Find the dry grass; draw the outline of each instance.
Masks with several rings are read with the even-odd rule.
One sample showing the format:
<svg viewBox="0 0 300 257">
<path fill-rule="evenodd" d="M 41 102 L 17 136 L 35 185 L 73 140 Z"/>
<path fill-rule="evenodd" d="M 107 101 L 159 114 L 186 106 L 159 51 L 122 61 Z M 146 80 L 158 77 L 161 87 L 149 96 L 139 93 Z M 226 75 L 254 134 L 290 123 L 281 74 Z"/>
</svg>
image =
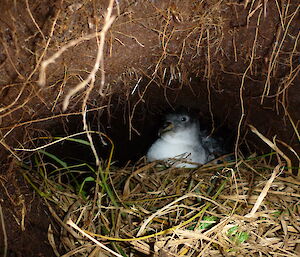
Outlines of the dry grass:
<svg viewBox="0 0 300 257">
<path fill-rule="evenodd" d="M 62 256 L 92 256 L 96 255 L 111 256 L 138 256 L 142 254 L 154 256 L 226 256 L 298 256 L 297 246 L 300 242 L 299 182 L 286 174 L 282 166 L 272 167 L 271 163 L 277 160 L 275 153 L 230 163 L 204 165 L 196 170 L 169 168 L 153 163 L 145 164 L 143 160 L 122 168 L 111 167 L 111 162 L 103 163 L 97 170 L 84 163 L 74 166 L 70 164 L 61 166 L 57 160 L 47 161 L 45 153 L 39 152 L 35 158 L 35 164 L 23 174 L 27 180 L 45 200 L 53 217 L 59 225 L 59 229 L 49 228 L 48 237 L 56 253 L 67 252 Z M 54 235 L 59 233 L 59 239 L 54 240 Z"/>
</svg>

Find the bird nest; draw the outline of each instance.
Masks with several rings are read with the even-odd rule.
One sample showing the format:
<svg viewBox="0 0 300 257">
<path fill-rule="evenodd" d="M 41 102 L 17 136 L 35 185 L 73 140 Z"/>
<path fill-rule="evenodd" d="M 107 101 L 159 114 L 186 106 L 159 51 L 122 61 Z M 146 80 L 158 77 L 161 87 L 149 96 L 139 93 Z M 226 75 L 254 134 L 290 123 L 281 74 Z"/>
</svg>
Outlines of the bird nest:
<svg viewBox="0 0 300 257">
<path fill-rule="evenodd" d="M 236 161 L 218 163 L 209 163 L 196 169 L 167 167 L 162 163 L 145 163 L 144 159 L 134 163 L 129 163 L 120 169 L 112 164 L 113 143 L 109 160 L 101 163 L 98 167 L 91 163 L 65 162 L 61 157 L 47 151 L 47 149 L 40 149 L 26 161 L 27 165 L 23 167 L 23 175 L 27 181 L 44 200 L 57 224 L 48 226 L 48 239 L 57 256 L 97 256 L 252 256 L 298 256 L 300 237 L 299 182 L 286 175 L 288 172 L 283 165 L 272 166 L 278 159 L 275 151 L 263 156 L 252 156 L 248 158 L 241 158 Z M 88 141 L 72 139 L 79 144 L 89 145 Z"/>
</svg>

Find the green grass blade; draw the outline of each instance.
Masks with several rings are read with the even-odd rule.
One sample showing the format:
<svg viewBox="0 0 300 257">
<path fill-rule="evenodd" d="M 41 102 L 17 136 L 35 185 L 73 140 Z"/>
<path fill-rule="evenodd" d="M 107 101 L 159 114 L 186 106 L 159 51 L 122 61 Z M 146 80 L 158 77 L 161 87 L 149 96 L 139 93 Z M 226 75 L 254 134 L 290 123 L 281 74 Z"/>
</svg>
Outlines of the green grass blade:
<svg viewBox="0 0 300 257">
<path fill-rule="evenodd" d="M 38 152 L 44 154 L 55 161 L 63 167 L 66 168 L 68 167 L 67 163 L 63 161 L 56 156 L 55 155 L 43 150 L 39 150 Z"/>
</svg>

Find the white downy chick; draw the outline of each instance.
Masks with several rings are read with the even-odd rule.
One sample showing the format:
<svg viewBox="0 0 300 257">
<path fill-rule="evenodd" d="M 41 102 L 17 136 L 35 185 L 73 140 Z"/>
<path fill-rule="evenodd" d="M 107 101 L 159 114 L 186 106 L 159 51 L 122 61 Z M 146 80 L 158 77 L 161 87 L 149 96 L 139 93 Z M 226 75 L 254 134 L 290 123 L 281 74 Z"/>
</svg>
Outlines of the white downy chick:
<svg viewBox="0 0 300 257">
<path fill-rule="evenodd" d="M 146 156 L 147 156 L 148 161 L 163 160 L 176 167 L 195 168 L 202 164 L 204 164 L 214 159 L 216 157 L 203 144 L 202 140 L 203 138 L 200 134 L 200 130 L 199 121 L 190 115 L 185 111 L 179 111 L 181 112 L 171 113 L 167 115 L 166 114 L 164 126 L 159 130 L 159 137 L 152 145 L 149 149 Z"/>
</svg>

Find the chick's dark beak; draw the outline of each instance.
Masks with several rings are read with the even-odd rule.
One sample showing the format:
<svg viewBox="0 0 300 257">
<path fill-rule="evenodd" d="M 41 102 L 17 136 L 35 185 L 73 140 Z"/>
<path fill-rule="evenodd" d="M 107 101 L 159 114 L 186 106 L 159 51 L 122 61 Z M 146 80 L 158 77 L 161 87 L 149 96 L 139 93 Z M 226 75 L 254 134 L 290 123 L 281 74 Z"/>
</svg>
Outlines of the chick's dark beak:
<svg viewBox="0 0 300 257">
<path fill-rule="evenodd" d="M 165 122 L 162 128 L 159 130 L 158 135 L 160 136 L 165 133 L 172 130 L 174 128 L 174 124 L 171 122 Z"/>
</svg>

